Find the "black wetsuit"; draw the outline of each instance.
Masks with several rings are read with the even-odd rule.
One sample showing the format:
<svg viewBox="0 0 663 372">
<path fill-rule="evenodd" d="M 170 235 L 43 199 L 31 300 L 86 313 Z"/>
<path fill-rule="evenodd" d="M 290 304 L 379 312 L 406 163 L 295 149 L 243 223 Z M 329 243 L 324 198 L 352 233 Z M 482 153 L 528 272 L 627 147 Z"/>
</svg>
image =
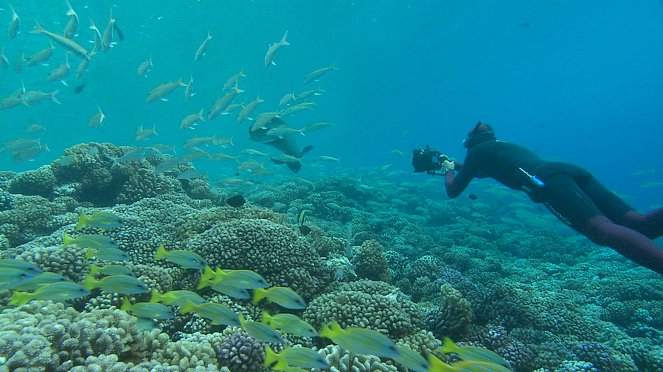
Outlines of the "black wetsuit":
<svg viewBox="0 0 663 372">
<path fill-rule="evenodd" d="M 608 246 L 641 265 L 663 274 L 663 250 L 657 248 L 651 240 L 663 235 L 663 207 L 645 215 L 639 214 L 619 197 L 607 189 L 587 171 L 573 164 L 544 161 L 526 148 L 507 142 L 497 140 L 488 140 L 469 147 L 464 164 L 456 163 L 457 173 L 448 172 L 446 176 L 446 188 L 448 196 L 454 198 L 461 194 L 474 177 L 481 178 L 490 177 L 510 188 L 526 192 L 533 201 L 543 204 L 562 221 L 597 244 Z"/>
</svg>

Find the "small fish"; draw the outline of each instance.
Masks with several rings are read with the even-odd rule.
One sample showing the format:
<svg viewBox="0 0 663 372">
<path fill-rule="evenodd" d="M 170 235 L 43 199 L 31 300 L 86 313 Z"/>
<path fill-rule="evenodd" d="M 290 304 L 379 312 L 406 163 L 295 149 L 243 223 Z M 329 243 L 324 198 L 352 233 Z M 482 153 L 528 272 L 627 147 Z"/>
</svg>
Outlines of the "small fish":
<svg viewBox="0 0 663 372">
<path fill-rule="evenodd" d="M 109 11 L 109 20 L 107 25 L 101 38 L 102 51 L 107 52 L 111 46 L 114 26 L 115 20 L 112 16 L 112 8 L 110 8 Z"/>
<path fill-rule="evenodd" d="M 270 154 L 261 152 L 259 150 L 251 149 L 245 149 L 241 151 L 241 153 L 254 156 L 267 156 Z"/>
<path fill-rule="evenodd" d="M 221 153 L 209 153 L 211 154 L 207 154 L 207 159 L 216 161 L 235 160 L 239 159 L 239 156 L 233 156 Z"/>
<path fill-rule="evenodd" d="M 663 182 L 657 182 L 651 181 L 653 182 L 648 182 L 644 183 L 639 186 L 641 188 L 652 188 L 659 187 L 663 186 Z"/>
<path fill-rule="evenodd" d="M 302 130 L 303 133 L 306 133 L 317 130 L 334 125 L 334 123 L 330 122 L 314 122 L 304 127 Z"/>
<path fill-rule="evenodd" d="M 279 118 L 279 112 L 265 112 L 258 115 L 251 126 L 250 130 L 251 132 L 255 131 L 259 129 L 267 129 L 267 125 L 275 118 Z"/>
<path fill-rule="evenodd" d="M 179 173 L 176 177 L 176 179 L 181 180 L 190 180 L 198 178 L 202 178 L 206 177 L 206 173 L 200 172 L 194 169 L 189 169 Z"/>
<path fill-rule="evenodd" d="M 372 330 L 364 328 L 347 328 L 343 329 L 335 320 L 329 325 L 323 325 L 319 333 L 321 337 L 328 338 L 338 345 L 354 353 L 373 355 L 383 358 L 393 358 L 398 356 L 399 352 L 394 342 L 382 333 Z"/>
<path fill-rule="evenodd" d="M 149 103 L 154 102 L 158 100 L 165 100 L 165 97 L 169 95 L 177 88 L 186 86 L 181 79 L 175 82 L 170 82 L 164 83 L 156 87 L 149 92 L 147 97 L 144 103 Z"/>
<path fill-rule="evenodd" d="M 334 163 L 340 163 L 340 160 L 337 158 L 329 156 L 321 155 L 314 159 L 314 162 Z"/>
<path fill-rule="evenodd" d="M 0 110 L 5 110 L 13 108 L 22 104 L 23 102 L 20 97 L 12 96 L 11 96 L 0 99 Z"/>
<path fill-rule="evenodd" d="M 39 139 L 18 138 L 16 139 L 4 142 L 0 148 L 0 152 L 14 152 L 32 148 L 32 147 L 41 145 Z"/>
<path fill-rule="evenodd" d="M 120 41 L 124 41 L 125 38 L 123 33 L 119 27 L 118 26 L 117 22 L 113 22 L 113 28 L 114 30 L 117 34 Z"/>
<path fill-rule="evenodd" d="M 656 170 L 652 168 L 647 168 L 645 169 L 639 169 L 629 173 L 629 175 L 634 176 L 639 176 L 643 175 L 652 174 L 656 173 Z"/>
<path fill-rule="evenodd" d="M 92 19 L 90 17 L 90 25 L 88 28 L 92 31 L 94 44 L 93 54 L 97 52 L 102 49 L 103 49 L 102 40 L 102 36 L 99 29 L 98 28 Z"/>
<path fill-rule="evenodd" d="M 469 346 L 457 346 L 450 338 L 445 337 L 443 341 L 443 346 L 438 350 L 442 353 L 453 353 L 458 355 L 458 357 L 464 361 L 475 362 L 484 362 L 499 365 L 511 369 L 511 363 L 498 354 L 488 349 L 479 347 Z"/>
<path fill-rule="evenodd" d="M 8 26 L 8 37 L 10 40 L 15 38 L 19 31 L 20 21 L 20 19 L 17 13 L 14 8 L 10 3 L 9 6 L 12 12 L 12 18 Z"/>
<path fill-rule="evenodd" d="M 270 65 L 277 65 L 273 60 L 276 53 L 280 48 L 280 47 L 290 45 L 286 39 L 288 34 L 287 30 L 280 41 L 275 43 L 270 44 L 266 53 L 264 60 L 264 64 L 266 68 Z"/>
<path fill-rule="evenodd" d="M 327 67 L 322 68 L 315 70 L 311 72 L 305 77 L 304 82 L 305 84 L 309 83 L 313 81 L 317 81 L 321 77 L 330 71 L 337 70 L 339 69 L 335 66 L 335 62 L 333 64 Z"/>
<path fill-rule="evenodd" d="M 30 262 L 22 260 L 16 259 L 0 259 L 0 269 L 6 269 L 17 270 L 22 272 L 31 273 L 35 275 L 42 273 L 43 271 L 41 268 Z"/>
<path fill-rule="evenodd" d="M 121 265 L 110 264 L 102 266 L 94 265 L 91 265 L 89 274 L 92 275 L 101 274 L 106 276 L 119 275 L 131 276 L 135 277 L 135 275 L 130 269 L 125 266 Z"/>
<path fill-rule="evenodd" d="M 17 56 L 17 57 L 14 63 L 14 70 L 17 74 L 21 72 L 22 70 L 23 65 L 26 60 L 25 53 L 23 52 L 21 52 L 21 54 Z"/>
<path fill-rule="evenodd" d="M 2 48 L 0 48 L 0 67 L 2 67 L 4 69 L 8 69 L 10 64 L 10 63 L 4 52 L 4 47 Z"/>
<path fill-rule="evenodd" d="M 88 60 L 81 60 L 76 70 L 76 78 L 80 78 L 84 75 L 87 70 L 87 69 L 89 62 Z M 74 93 L 79 94 L 82 90 L 82 88 L 77 88 L 79 87 L 83 87 L 86 85 L 83 83 L 76 88 L 74 89 Z"/>
<path fill-rule="evenodd" d="M 176 290 L 167 292 L 163 294 L 158 293 L 156 290 L 152 290 L 151 293 L 150 302 L 159 302 L 165 304 L 165 305 L 182 307 L 186 305 L 187 301 L 198 305 L 206 302 L 200 295 L 192 291 L 184 290 Z"/>
<path fill-rule="evenodd" d="M 400 157 L 403 157 L 404 156 L 404 152 L 397 149 L 393 149 L 395 150 L 390 151 L 394 154 Z"/>
<path fill-rule="evenodd" d="M 158 136 L 158 134 L 156 130 L 156 125 L 155 125 L 151 128 L 144 129 L 142 125 L 140 125 L 137 129 L 135 138 L 137 141 L 146 140 L 152 137 L 157 136 Z"/>
<path fill-rule="evenodd" d="M 428 372 L 430 367 L 430 363 L 422 355 L 408 347 L 402 346 L 397 346 L 398 353 L 400 354 L 394 357 L 393 356 L 393 360 L 405 367 L 406 367 L 408 371 L 417 372 Z"/>
<path fill-rule="evenodd" d="M 95 128 L 101 126 L 105 120 L 106 117 L 104 113 L 101 109 L 100 106 L 97 105 L 98 112 L 90 117 L 88 120 L 88 127 L 91 128 Z"/>
<path fill-rule="evenodd" d="M 204 109 L 202 109 L 196 114 L 192 114 L 188 115 L 181 120 L 180 129 L 193 129 L 193 128 L 199 121 L 204 122 L 205 120 L 203 116 Z"/>
<path fill-rule="evenodd" d="M 144 283 L 132 276 L 120 275 L 115 275 L 103 277 L 99 280 L 95 280 L 93 275 L 88 274 L 84 279 L 83 285 L 86 289 L 91 290 L 98 287 L 102 291 L 108 293 L 115 293 L 128 295 L 146 293 L 151 290 Z"/>
<path fill-rule="evenodd" d="M 123 303 L 120 309 L 129 313 L 138 318 L 154 319 L 161 320 L 174 319 L 175 315 L 169 306 L 153 302 L 140 302 L 132 304 L 127 297 L 124 297 Z"/>
<path fill-rule="evenodd" d="M 10 305 L 20 306 L 32 300 L 49 300 L 59 302 L 87 296 L 90 294 L 89 290 L 78 284 L 70 281 L 66 281 L 62 282 L 59 282 L 41 285 L 33 292 L 23 292 L 17 291 L 13 293 L 9 302 Z"/>
<path fill-rule="evenodd" d="M 93 227 L 105 230 L 122 227 L 123 225 L 119 216 L 109 211 L 98 211 L 88 216 L 82 213 L 79 218 L 78 222 L 75 227 L 76 230 L 79 230 L 84 227 Z"/>
<path fill-rule="evenodd" d="M 470 193 L 472 194 L 468 194 L 468 198 L 472 200 L 477 200 L 478 198 L 476 194 Z"/>
<path fill-rule="evenodd" d="M 245 320 L 242 314 L 239 314 L 239 320 L 241 324 L 241 328 L 247 333 L 253 337 L 259 340 L 269 343 L 280 344 L 284 343 L 284 340 L 281 334 L 277 331 L 262 323 L 250 321 Z"/>
<path fill-rule="evenodd" d="M 238 82 L 241 77 L 246 77 L 246 74 L 244 74 L 243 69 L 244 68 L 242 68 L 239 73 L 233 75 L 228 78 L 225 82 L 223 86 L 223 91 L 228 90 L 232 88 L 238 88 Z"/>
<path fill-rule="evenodd" d="M 289 334 L 301 337 L 314 337 L 318 336 L 318 333 L 311 325 L 294 314 L 282 313 L 271 315 L 264 310 L 262 313 L 262 323 L 266 324 L 273 328 Z"/>
<path fill-rule="evenodd" d="M 77 43 L 70 39 L 60 35 L 50 32 L 42 27 L 36 20 L 35 29 L 30 32 L 32 33 L 41 34 L 46 36 L 52 40 L 59 44 L 67 50 L 80 58 L 88 60 L 95 54 L 88 51 Z"/>
<path fill-rule="evenodd" d="M 227 109 L 237 94 L 244 92 L 244 91 L 238 88 L 234 88 L 223 96 L 217 99 L 213 104 L 208 113 L 207 117 L 207 121 L 210 121 L 223 112 Z"/>
<path fill-rule="evenodd" d="M 61 80 L 65 78 L 69 74 L 71 67 L 68 60 L 68 54 L 65 54 L 65 62 L 51 70 L 49 72 L 47 79 L 48 82 L 52 82 Z"/>
<path fill-rule="evenodd" d="M 185 161 L 184 159 L 175 157 L 173 157 L 163 161 L 155 166 L 155 173 L 159 174 L 160 173 L 164 173 L 169 171 Z"/>
<path fill-rule="evenodd" d="M 20 96 L 21 103 L 26 106 L 32 106 L 36 104 L 40 103 L 46 100 L 50 100 L 52 102 L 58 104 L 62 104 L 57 98 L 58 90 L 52 92 L 48 93 L 40 91 L 28 91 L 24 93 Z"/>
<path fill-rule="evenodd" d="M 431 352 L 428 356 L 428 361 L 430 366 L 429 371 L 442 372 L 511 372 L 513 369 L 496 364 L 484 362 L 461 361 L 454 363 L 451 365 L 443 362 L 433 354 Z"/>
<path fill-rule="evenodd" d="M 296 95 L 297 97 L 297 102 L 301 102 L 309 98 L 322 95 L 322 93 L 325 93 L 325 91 L 319 88 L 315 88 L 315 89 L 306 90 L 301 92 Z"/>
<path fill-rule="evenodd" d="M 12 290 L 13 289 L 17 291 L 33 291 L 42 285 L 68 281 L 68 279 L 62 275 L 50 272 L 45 272 L 29 278 L 13 286 Z"/>
<path fill-rule="evenodd" d="M 67 4 L 68 8 L 66 15 L 70 17 L 68 22 L 65 27 L 63 33 L 64 36 L 70 39 L 74 37 L 78 29 L 79 23 L 79 19 L 77 14 L 70 3 L 69 0 L 65 0 L 66 4 Z"/>
<path fill-rule="evenodd" d="M 277 371 L 291 371 L 293 367 L 309 370 L 313 368 L 326 369 L 330 367 L 330 362 L 326 359 L 315 350 L 303 347 L 287 347 L 277 354 L 267 345 L 265 349 L 265 357 L 264 366 Z"/>
<path fill-rule="evenodd" d="M 240 111 L 236 120 L 238 124 L 250 116 L 253 111 L 254 111 L 258 104 L 259 104 L 265 101 L 258 96 L 256 96 L 258 97 L 243 107 Z"/>
<path fill-rule="evenodd" d="M 206 267 L 199 284 L 197 288 L 199 289 L 219 283 L 229 286 L 246 289 L 262 288 L 266 288 L 269 286 L 263 277 L 251 270 L 224 270 L 220 268 L 213 270 L 209 267 Z"/>
<path fill-rule="evenodd" d="M 160 260 L 164 259 L 169 262 L 176 264 L 185 269 L 203 269 L 207 266 L 205 260 L 198 254 L 194 252 L 186 250 L 175 250 L 167 251 L 162 243 L 160 244 L 155 255 L 155 260 Z"/>
<path fill-rule="evenodd" d="M 225 203 L 232 207 L 237 208 L 239 208 L 243 206 L 246 202 L 245 198 L 241 195 L 238 194 L 233 196 L 226 199 L 225 198 Z"/>
<path fill-rule="evenodd" d="M 190 99 L 195 93 L 192 92 L 193 86 L 193 79 L 191 75 L 190 78 L 190 79 L 187 85 L 186 86 L 184 94 L 184 102 L 187 103 L 188 103 Z M 202 115 L 202 111 L 201 109 L 201 113 Z"/>
<path fill-rule="evenodd" d="M 25 128 L 26 133 L 38 135 L 43 135 L 46 131 L 46 127 L 40 124 L 34 123 L 29 125 Z"/>
<path fill-rule="evenodd" d="M 296 129 L 288 127 L 276 127 L 271 129 L 266 132 L 267 136 L 281 138 L 297 133 L 303 136 L 305 136 L 304 131 L 303 129 Z"/>
<path fill-rule="evenodd" d="M 99 249 L 91 248 L 86 248 L 86 259 L 95 258 L 106 261 L 126 261 L 130 258 L 127 253 L 119 249 L 115 248 L 97 248 Z"/>
<path fill-rule="evenodd" d="M 302 111 L 311 110 L 315 109 L 317 106 L 317 104 L 313 102 L 304 102 L 289 106 L 284 109 L 279 111 L 278 113 L 280 117 L 283 117 L 297 113 Z"/>
<path fill-rule="evenodd" d="M 237 315 L 234 311 L 227 306 L 222 304 L 206 302 L 200 304 L 196 304 L 188 300 L 185 305 L 179 311 L 184 314 L 194 312 L 200 317 L 211 320 L 211 325 L 223 325 L 239 327 L 242 326 Z"/>
<path fill-rule="evenodd" d="M 254 304 L 259 303 L 262 299 L 266 299 L 271 302 L 275 303 L 285 308 L 292 309 L 305 309 L 307 305 L 303 298 L 289 287 L 283 287 L 277 286 L 275 287 L 271 287 L 267 289 L 257 288 L 254 290 L 252 302 Z"/>
<path fill-rule="evenodd" d="M 26 66 L 31 67 L 41 64 L 47 61 L 52 55 L 53 51 L 55 48 L 51 41 L 49 47 L 48 47 L 38 52 L 27 58 L 26 62 Z"/>
<path fill-rule="evenodd" d="M 205 55 L 207 46 L 212 37 L 208 31 L 206 37 L 200 45 L 196 51 L 194 60 L 197 61 L 204 55 Z"/>
<path fill-rule="evenodd" d="M 107 236 L 103 235 L 96 234 L 92 235 L 81 235 L 73 238 L 65 232 L 63 235 L 63 242 L 62 246 L 65 247 L 69 245 L 74 244 L 81 248 L 90 248 L 94 249 L 111 248 L 117 248 L 117 243 L 111 238 Z"/>
<path fill-rule="evenodd" d="M 290 102 L 295 100 L 296 99 L 294 93 L 290 92 L 291 93 L 287 93 L 282 96 L 279 101 L 279 107 L 287 105 Z"/>
<path fill-rule="evenodd" d="M 147 72 L 149 72 L 153 67 L 153 63 L 152 59 L 151 54 L 150 54 L 148 59 L 140 63 L 140 64 L 137 70 L 137 75 L 140 76 L 146 77 Z"/>
<path fill-rule="evenodd" d="M 302 210 L 299 214 L 297 220 L 297 222 L 299 226 L 303 226 L 305 224 L 307 216 L 308 216 L 309 212 L 308 210 Z"/>
<path fill-rule="evenodd" d="M 226 295 L 233 298 L 241 300 L 250 300 L 251 296 L 247 289 L 226 285 L 223 283 L 217 283 L 210 286 L 213 290 Z"/>
</svg>

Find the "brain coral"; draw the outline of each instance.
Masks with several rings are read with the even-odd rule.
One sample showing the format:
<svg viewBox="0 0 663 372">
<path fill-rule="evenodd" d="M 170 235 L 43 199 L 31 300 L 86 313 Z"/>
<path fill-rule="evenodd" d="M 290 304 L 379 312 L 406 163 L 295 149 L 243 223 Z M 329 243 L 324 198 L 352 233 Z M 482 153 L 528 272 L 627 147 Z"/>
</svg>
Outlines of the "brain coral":
<svg viewBox="0 0 663 372">
<path fill-rule="evenodd" d="M 417 332 L 422 327 L 422 315 L 418 306 L 405 298 L 397 288 L 383 282 L 375 282 L 366 280 L 343 284 L 333 291 L 315 298 L 304 312 L 303 318 L 316 328 L 335 320 L 343 327 L 364 327 L 373 329 L 397 338 Z"/>
<path fill-rule="evenodd" d="M 288 286 L 306 298 L 311 298 L 331 281 L 331 273 L 325 266 L 315 250 L 308 242 L 289 227 L 262 219 L 241 218 L 218 222 L 210 229 L 194 236 L 187 241 L 186 248 L 198 253 L 207 259 L 209 265 L 230 269 L 248 269 L 256 271 L 264 277 L 271 286 Z"/>
</svg>

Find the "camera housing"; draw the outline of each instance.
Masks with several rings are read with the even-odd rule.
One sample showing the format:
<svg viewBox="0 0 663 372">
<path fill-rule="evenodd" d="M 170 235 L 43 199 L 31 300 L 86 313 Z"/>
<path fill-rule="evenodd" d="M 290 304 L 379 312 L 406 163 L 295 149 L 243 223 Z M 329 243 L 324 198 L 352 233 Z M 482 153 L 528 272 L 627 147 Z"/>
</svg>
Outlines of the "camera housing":
<svg viewBox="0 0 663 372">
<path fill-rule="evenodd" d="M 440 170 L 444 161 L 448 160 L 447 156 L 444 155 L 438 151 L 431 149 L 428 145 L 422 149 L 414 149 L 413 152 L 412 164 L 414 168 L 414 172 L 416 173 L 427 172 L 425 173 L 436 175 L 435 171 Z"/>
</svg>

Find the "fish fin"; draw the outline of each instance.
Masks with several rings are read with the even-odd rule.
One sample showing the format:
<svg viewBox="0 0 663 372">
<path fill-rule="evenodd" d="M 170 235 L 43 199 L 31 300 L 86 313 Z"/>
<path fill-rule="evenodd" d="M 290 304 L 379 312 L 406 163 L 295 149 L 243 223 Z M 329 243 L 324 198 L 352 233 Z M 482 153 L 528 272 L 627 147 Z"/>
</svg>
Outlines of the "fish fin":
<svg viewBox="0 0 663 372">
<path fill-rule="evenodd" d="M 312 145 L 308 145 L 302 149 L 297 157 L 301 158 L 313 149 L 313 147 Z"/>
<path fill-rule="evenodd" d="M 160 98 L 161 101 L 168 102 L 168 98 Z"/>
<path fill-rule="evenodd" d="M 298 173 L 301 168 L 302 165 L 301 162 L 297 161 L 298 162 L 290 162 L 286 163 L 286 165 L 289 169 L 295 173 Z"/>
</svg>

